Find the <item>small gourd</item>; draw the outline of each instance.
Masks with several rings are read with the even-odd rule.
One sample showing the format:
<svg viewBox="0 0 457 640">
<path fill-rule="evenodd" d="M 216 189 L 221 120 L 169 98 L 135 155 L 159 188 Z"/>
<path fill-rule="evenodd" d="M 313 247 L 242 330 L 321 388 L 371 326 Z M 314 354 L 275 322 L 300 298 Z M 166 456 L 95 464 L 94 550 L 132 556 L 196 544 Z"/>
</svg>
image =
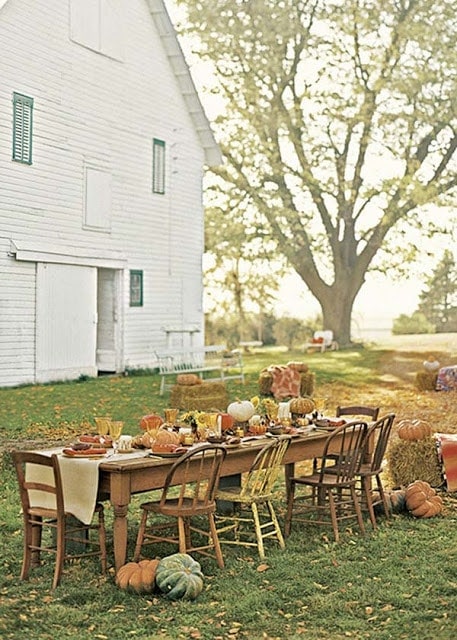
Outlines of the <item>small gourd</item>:
<svg viewBox="0 0 457 640">
<path fill-rule="evenodd" d="M 181 553 L 177 553 L 161 559 L 158 565 L 156 575 L 156 583 L 165 598 L 172 600 L 184 599 L 188 600 L 192 600 L 196 599 L 203 589 L 203 575 L 200 564 L 189 555 Z"/>
<path fill-rule="evenodd" d="M 289 406 L 291 414 L 305 415 L 313 412 L 315 408 L 315 404 L 311 398 L 304 396 L 293 398 L 290 402 Z"/>
<path fill-rule="evenodd" d="M 119 588 L 141 594 L 151 593 L 154 589 L 157 568 L 159 563 L 159 559 L 146 559 L 139 562 L 130 562 L 122 566 L 117 573 L 116 578 L 116 584 Z"/>
<path fill-rule="evenodd" d="M 410 441 L 416 441 L 425 439 L 431 435 L 431 428 L 428 422 L 418 419 L 411 420 L 405 419 L 399 422 L 397 431 L 399 439 Z"/>
<path fill-rule="evenodd" d="M 406 491 L 406 503 L 407 509 L 411 512 L 414 517 L 425 518 L 433 517 L 441 513 L 443 506 L 443 502 L 441 497 L 437 495 L 435 489 L 432 488 L 428 482 L 417 480 L 407 486 Z"/>
<path fill-rule="evenodd" d="M 230 403 L 227 408 L 227 413 L 231 415 L 236 422 L 240 423 L 247 422 L 253 416 L 255 412 L 255 408 L 253 403 L 249 400 L 237 400 L 237 401 Z"/>
</svg>

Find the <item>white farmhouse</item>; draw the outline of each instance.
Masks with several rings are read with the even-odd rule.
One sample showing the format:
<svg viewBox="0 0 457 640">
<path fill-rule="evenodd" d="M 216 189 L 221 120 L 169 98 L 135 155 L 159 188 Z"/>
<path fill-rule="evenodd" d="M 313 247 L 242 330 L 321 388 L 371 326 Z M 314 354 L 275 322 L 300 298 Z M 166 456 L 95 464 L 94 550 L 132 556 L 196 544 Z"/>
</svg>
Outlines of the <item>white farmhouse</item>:
<svg viewBox="0 0 457 640">
<path fill-rule="evenodd" d="M 220 155 L 162 0 L 0 0 L 0 387 L 67 379 L 155 366 L 155 350 L 164 348 L 171 338 L 203 343 L 202 275 L 203 231 L 202 179 L 204 166 L 221 163 Z M 166 333 L 171 327 L 191 333 Z"/>
</svg>

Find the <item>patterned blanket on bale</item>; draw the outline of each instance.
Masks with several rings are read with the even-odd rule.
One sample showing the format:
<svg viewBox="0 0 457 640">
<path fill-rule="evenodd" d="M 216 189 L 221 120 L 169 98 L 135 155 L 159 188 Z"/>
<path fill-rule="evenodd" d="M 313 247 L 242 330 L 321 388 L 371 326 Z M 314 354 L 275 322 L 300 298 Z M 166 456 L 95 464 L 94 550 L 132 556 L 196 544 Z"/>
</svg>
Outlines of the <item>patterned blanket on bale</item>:
<svg viewBox="0 0 457 640">
<path fill-rule="evenodd" d="M 457 390 L 457 366 L 449 366 L 447 367 L 443 367 L 439 369 L 436 384 L 436 391 L 448 391 Z"/>
<path fill-rule="evenodd" d="M 451 492 L 457 491 L 457 434 L 451 434 L 435 433 L 438 455 L 443 467 L 443 473 L 446 480 L 447 490 Z"/>
<path fill-rule="evenodd" d="M 268 367 L 267 371 L 272 375 L 273 379 L 271 386 L 271 392 L 277 400 L 288 397 L 296 397 L 300 395 L 300 391 L 301 381 L 300 372 L 290 367 L 283 365 L 272 365 Z"/>
</svg>

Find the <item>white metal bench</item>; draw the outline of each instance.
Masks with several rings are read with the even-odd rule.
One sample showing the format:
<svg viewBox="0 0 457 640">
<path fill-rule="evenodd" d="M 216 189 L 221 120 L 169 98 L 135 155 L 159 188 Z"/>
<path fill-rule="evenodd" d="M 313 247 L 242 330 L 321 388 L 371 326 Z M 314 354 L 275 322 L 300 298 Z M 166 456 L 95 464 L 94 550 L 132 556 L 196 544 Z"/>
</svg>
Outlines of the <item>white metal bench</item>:
<svg viewBox="0 0 457 640">
<path fill-rule="evenodd" d="M 213 381 L 221 381 L 239 379 L 244 383 L 244 378 L 242 354 L 239 350 L 230 351 L 223 345 L 209 345 L 211 346 L 193 347 L 170 351 L 156 352 L 159 371 L 161 378 L 160 395 L 173 386 L 173 381 L 168 382 L 166 378 L 176 376 L 183 373 L 196 373 L 203 381 L 205 372 L 213 374 L 207 378 Z"/>
</svg>

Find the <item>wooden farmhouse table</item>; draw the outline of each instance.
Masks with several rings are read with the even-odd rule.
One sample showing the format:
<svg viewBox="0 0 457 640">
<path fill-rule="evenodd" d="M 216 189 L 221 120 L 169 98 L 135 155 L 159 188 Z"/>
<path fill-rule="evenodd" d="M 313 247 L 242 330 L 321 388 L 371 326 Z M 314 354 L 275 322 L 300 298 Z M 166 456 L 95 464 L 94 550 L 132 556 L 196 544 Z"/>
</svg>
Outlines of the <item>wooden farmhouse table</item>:
<svg viewBox="0 0 457 640">
<path fill-rule="evenodd" d="M 115 567 L 116 572 L 126 561 L 128 524 L 127 519 L 128 510 L 132 495 L 162 488 L 168 471 L 175 459 L 169 458 L 148 457 L 127 459 L 111 461 L 102 461 L 99 466 L 99 499 L 111 501 L 114 515 L 113 536 Z M 286 491 L 288 493 L 290 486 L 290 479 L 293 475 L 296 463 L 318 457 L 322 454 L 324 444 L 328 436 L 328 432 L 316 430 L 304 435 L 294 437 L 284 459 Z M 235 476 L 248 471 L 257 453 L 268 440 L 268 437 L 243 443 L 239 448 L 229 449 L 222 468 L 222 477 Z"/>
</svg>

